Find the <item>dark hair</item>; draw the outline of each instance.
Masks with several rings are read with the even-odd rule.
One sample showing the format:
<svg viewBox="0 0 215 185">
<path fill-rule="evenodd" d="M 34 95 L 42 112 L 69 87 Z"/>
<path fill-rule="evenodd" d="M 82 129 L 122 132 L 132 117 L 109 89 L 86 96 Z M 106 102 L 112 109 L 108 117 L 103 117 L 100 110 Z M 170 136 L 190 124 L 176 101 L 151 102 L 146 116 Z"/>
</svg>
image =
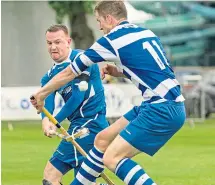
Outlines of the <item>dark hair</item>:
<svg viewBox="0 0 215 185">
<path fill-rule="evenodd" d="M 49 27 L 46 31 L 46 33 L 49 32 L 56 32 L 61 30 L 67 35 L 69 35 L 68 29 L 65 25 L 59 24 L 55 24 L 57 25 L 53 25 Z"/>
<path fill-rule="evenodd" d="M 117 19 L 126 18 L 127 20 L 127 12 L 124 2 L 119 0 L 113 1 L 107 1 L 101 0 L 103 1 L 99 1 L 96 5 L 94 9 L 95 13 L 97 11 L 100 16 L 104 16 L 109 14 L 116 18 Z"/>
</svg>

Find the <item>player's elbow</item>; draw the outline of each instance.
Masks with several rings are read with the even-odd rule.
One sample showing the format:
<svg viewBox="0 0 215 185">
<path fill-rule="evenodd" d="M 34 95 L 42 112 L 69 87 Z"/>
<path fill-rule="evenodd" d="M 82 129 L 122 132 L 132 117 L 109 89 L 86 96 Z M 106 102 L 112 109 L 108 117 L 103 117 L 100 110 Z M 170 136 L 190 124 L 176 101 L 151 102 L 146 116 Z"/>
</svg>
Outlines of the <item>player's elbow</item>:
<svg viewBox="0 0 215 185">
<path fill-rule="evenodd" d="M 70 80 L 73 80 L 75 77 L 75 75 L 69 66 L 67 67 L 62 71 L 64 73 L 62 75 L 66 78 Z"/>
</svg>

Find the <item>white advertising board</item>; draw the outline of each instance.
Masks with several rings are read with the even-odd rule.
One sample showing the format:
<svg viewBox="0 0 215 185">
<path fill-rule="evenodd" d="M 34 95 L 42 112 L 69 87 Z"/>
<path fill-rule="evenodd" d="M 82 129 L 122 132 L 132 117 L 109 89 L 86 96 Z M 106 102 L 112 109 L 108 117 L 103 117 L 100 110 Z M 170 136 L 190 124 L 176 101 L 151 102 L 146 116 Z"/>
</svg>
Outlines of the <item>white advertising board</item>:
<svg viewBox="0 0 215 185">
<path fill-rule="evenodd" d="M 38 87 L 1 87 L 1 120 L 39 120 L 41 115 L 38 115 L 36 111 L 30 103 L 29 98 L 32 93 L 37 91 Z M 141 92 L 132 84 L 104 84 L 105 91 L 105 95 L 107 107 L 107 117 L 119 117 L 131 109 L 134 105 L 138 105 L 142 102 Z M 56 108 L 56 112 L 60 110 L 64 103 L 61 97 L 57 95 L 55 102 Z"/>
</svg>

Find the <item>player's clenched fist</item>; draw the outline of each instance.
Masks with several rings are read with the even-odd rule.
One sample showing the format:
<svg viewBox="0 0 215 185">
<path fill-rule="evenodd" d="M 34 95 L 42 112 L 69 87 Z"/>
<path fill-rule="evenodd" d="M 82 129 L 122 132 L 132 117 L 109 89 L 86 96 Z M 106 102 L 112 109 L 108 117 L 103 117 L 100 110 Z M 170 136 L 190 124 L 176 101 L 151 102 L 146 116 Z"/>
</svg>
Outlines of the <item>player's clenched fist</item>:
<svg viewBox="0 0 215 185">
<path fill-rule="evenodd" d="M 101 75 L 102 79 L 104 79 L 106 74 L 116 77 L 123 77 L 123 75 L 117 67 L 117 66 L 109 64 L 106 64 L 101 70 Z"/>
<path fill-rule="evenodd" d="M 42 109 L 44 105 L 44 101 L 39 95 L 35 94 L 34 94 L 30 97 L 30 101 L 33 106 L 38 110 L 38 113 L 42 112 Z"/>
</svg>

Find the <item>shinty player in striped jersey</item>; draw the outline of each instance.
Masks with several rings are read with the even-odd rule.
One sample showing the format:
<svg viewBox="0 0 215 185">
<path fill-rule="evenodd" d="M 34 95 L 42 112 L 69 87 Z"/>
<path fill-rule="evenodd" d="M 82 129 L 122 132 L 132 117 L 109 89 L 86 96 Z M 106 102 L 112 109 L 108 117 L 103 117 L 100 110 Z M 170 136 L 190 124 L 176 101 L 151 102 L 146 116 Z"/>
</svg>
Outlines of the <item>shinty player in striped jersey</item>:
<svg viewBox="0 0 215 185">
<path fill-rule="evenodd" d="M 125 5 L 122 1 L 99 1 L 95 8 L 95 14 L 98 22 L 105 35 L 99 39 L 92 46 L 76 59 L 73 63 L 37 92 L 34 95 L 36 100 L 33 104 L 40 112 L 43 105 L 43 101 L 46 96 L 52 92 L 52 89 L 58 88 L 80 74 L 84 69 L 93 64 L 104 61 L 110 61 L 114 62 L 116 66 L 107 64 L 101 71 L 102 75 L 108 74 L 117 77 L 127 77 L 141 90 L 144 100 L 140 106 L 136 106 L 109 127 L 97 134 L 94 144 L 94 148 L 89 152 L 88 156 L 84 161 L 72 185 L 89 184 L 100 174 L 103 169 L 99 167 L 102 162 L 122 180 L 125 184 L 132 185 L 155 185 L 155 183 L 147 174 L 143 168 L 130 158 L 142 152 L 152 156 L 183 126 L 186 117 L 184 103 L 184 98 L 180 90 L 180 86 L 169 63 L 159 39 L 152 31 L 127 22 L 127 13 Z"/>
</svg>

